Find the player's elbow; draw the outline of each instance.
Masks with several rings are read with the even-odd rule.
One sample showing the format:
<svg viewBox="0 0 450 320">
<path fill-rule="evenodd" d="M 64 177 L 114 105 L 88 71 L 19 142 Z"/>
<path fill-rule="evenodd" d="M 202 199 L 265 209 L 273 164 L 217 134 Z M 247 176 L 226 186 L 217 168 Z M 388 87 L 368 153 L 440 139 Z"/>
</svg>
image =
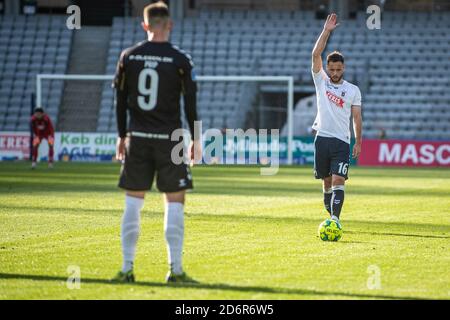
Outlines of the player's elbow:
<svg viewBox="0 0 450 320">
<path fill-rule="evenodd" d="M 317 59 L 321 58 L 321 52 L 322 54 L 321 50 L 320 50 L 316 47 L 314 47 L 311 54 L 313 59 Z"/>
<path fill-rule="evenodd" d="M 353 115 L 353 121 L 358 124 L 361 124 L 362 122 L 362 115 L 360 114 L 357 114 Z"/>
</svg>

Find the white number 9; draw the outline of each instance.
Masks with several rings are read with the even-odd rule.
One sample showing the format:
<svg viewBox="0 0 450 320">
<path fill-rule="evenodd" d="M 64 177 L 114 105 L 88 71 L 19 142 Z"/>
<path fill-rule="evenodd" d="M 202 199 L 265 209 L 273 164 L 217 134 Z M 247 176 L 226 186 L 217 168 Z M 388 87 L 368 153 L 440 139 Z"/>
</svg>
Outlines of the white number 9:
<svg viewBox="0 0 450 320">
<path fill-rule="evenodd" d="M 138 90 L 140 94 L 138 97 L 138 104 L 140 108 L 146 111 L 152 110 L 156 106 L 157 100 L 158 89 L 159 81 L 159 76 L 156 70 L 150 68 L 146 68 L 141 71 L 139 75 L 138 84 Z M 150 87 L 147 87 L 147 78 L 150 77 Z"/>
</svg>

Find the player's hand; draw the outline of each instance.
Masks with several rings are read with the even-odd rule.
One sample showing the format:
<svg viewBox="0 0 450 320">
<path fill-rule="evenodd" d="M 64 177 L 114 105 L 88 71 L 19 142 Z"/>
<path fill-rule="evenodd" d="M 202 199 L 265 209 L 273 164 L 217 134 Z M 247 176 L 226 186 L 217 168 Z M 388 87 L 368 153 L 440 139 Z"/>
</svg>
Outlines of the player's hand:
<svg viewBox="0 0 450 320">
<path fill-rule="evenodd" d="M 200 140 L 196 140 L 198 141 L 192 141 L 189 150 L 190 166 L 192 166 L 195 164 L 201 164 L 202 162 L 202 145 Z"/>
<path fill-rule="evenodd" d="M 324 25 L 324 29 L 331 32 L 332 31 L 340 24 L 338 23 L 337 22 L 337 15 L 334 13 L 333 13 L 329 15 L 328 16 Z"/>
<path fill-rule="evenodd" d="M 361 152 L 361 143 L 356 143 L 353 148 L 352 157 L 356 159 L 357 158 L 358 158 Z"/>
<path fill-rule="evenodd" d="M 32 144 L 33 142 L 33 147 L 35 147 L 39 145 L 40 143 L 40 138 L 36 136 L 37 137 L 34 137 Z"/>
<path fill-rule="evenodd" d="M 55 145 L 54 144 L 54 137 L 50 136 L 49 135 L 47 142 L 48 140 L 48 144 L 51 146 Z"/>
<path fill-rule="evenodd" d="M 126 143 L 126 138 L 120 138 L 120 136 L 117 140 L 116 149 L 116 159 L 120 161 L 123 161 L 125 158 L 125 154 L 126 146 L 125 141 Z"/>
</svg>

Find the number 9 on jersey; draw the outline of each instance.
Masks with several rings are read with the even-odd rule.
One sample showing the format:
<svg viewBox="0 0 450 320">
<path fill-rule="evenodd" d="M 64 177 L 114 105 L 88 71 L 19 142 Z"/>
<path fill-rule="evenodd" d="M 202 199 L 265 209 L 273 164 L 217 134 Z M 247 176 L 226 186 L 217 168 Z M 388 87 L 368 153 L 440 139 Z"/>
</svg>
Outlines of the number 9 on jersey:
<svg viewBox="0 0 450 320">
<path fill-rule="evenodd" d="M 159 80 L 159 76 L 156 70 L 150 68 L 146 68 L 141 71 L 139 75 L 138 86 L 138 90 L 140 95 L 138 97 L 138 105 L 142 110 L 149 111 L 155 108 L 157 101 L 158 88 Z M 147 86 L 147 80 L 150 76 L 150 84 L 151 85 Z"/>
</svg>

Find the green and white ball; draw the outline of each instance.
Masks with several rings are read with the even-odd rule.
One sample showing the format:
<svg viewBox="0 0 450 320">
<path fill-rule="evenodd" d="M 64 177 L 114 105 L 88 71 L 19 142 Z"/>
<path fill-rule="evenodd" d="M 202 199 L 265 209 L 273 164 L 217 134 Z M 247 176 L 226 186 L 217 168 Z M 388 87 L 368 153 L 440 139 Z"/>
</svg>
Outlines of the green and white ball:
<svg viewBox="0 0 450 320">
<path fill-rule="evenodd" d="M 339 222 L 329 219 L 324 220 L 319 226 L 318 230 L 318 234 L 321 240 L 326 241 L 337 241 L 341 239 L 343 234 L 342 227 Z"/>
</svg>

